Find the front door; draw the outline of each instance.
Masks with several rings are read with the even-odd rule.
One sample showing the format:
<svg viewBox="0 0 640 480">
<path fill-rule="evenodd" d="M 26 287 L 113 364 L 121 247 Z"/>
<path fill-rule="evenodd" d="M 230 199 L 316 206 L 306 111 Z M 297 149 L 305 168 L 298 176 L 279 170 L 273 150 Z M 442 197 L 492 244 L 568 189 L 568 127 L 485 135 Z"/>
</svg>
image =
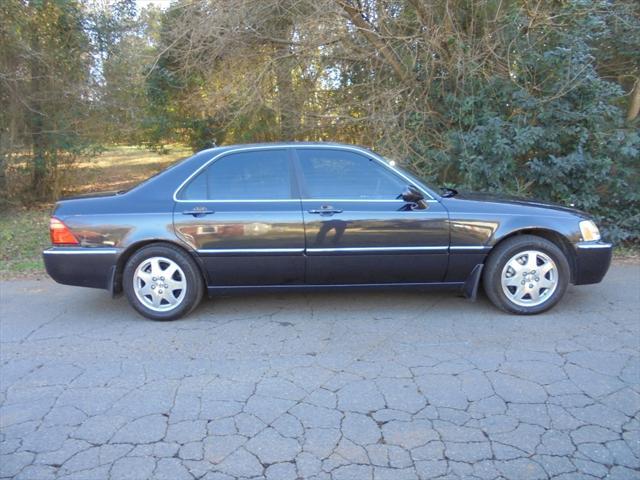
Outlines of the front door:
<svg viewBox="0 0 640 480">
<path fill-rule="evenodd" d="M 196 250 L 206 266 L 210 286 L 253 286 L 299 284 L 304 281 L 304 230 L 300 202 L 292 179 L 291 150 L 284 148 L 245 148 L 221 154 L 178 192 L 174 212 L 174 224 L 177 235 Z"/>
<path fill-rule="evenodd" d="M 309 147 L 296 149 L 296 166 L 301 191 L 306 240 L 307 265 L 306 280 L 307 284 L 369 284 L 392 283 L 429 283 L 442 281 L 447 270 L 449 238 L 447 210 L 438 202 L 430 198 L 418 205 L 406 202 L 399 198 L 409 182 L 387 166 L 364 152 L 334 147 L 329 148 Z"/>
</svg>

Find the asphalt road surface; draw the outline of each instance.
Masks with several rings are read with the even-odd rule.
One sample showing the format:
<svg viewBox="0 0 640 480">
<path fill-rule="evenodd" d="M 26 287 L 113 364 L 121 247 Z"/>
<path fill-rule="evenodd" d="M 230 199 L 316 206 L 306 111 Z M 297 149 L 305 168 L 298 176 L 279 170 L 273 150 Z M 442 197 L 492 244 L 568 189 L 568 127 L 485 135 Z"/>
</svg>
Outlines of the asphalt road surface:
<svg viewBox="0 0 640 480">
<path fill-rule="evenodd" d="M 0 477 L 34 480 L 57 478 L 88 480 L 196 479 L 219 480 L 235 478 L 396 480 L 438 478 L 491 479 L 640 479 L 640 265 L 615 265 L 601 285 L 570 288 L 563 302 L 551 312 L 538 317 L 517 317 L 498 312 L 482 297 L 475 305 L 451 293 L 327 293 L 230 296 L 207 301 L 187 319 L 164 324 L 148 321 L 134 313 L 123 297 L 112 301 L 106 292 L 61 286 L 48 281 L 1 282 Z"/>
</svg>

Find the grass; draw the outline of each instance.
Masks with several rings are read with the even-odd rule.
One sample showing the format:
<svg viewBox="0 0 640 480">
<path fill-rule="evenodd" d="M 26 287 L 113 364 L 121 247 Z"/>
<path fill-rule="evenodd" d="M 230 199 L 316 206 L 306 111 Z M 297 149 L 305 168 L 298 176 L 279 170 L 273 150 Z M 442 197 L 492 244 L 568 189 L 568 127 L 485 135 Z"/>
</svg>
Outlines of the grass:
<svg viewBox="0 0 640 480">
<path fill-rule="evenodd" d="M 125 146 L 118 146 L 109 149 L 103 153 L 89 158 L 80 159 L 66 175 L 63 190 L 63 196 L 68 195 L 113 190 L 121 190 L 131 187 L 168 166 L 178 160 L 191 154 L 190 150 L 183 147 L 172 147 L 168 154 L 160 154 L 137 147 Z M 44 273 L 41 251 L 50 245 L 48 223 L 53 207 L 50 203 L 28 209 L 16 208 L 0 211 L 0 279 L 9 279 L 38 276 Z"/>
<path fill-rule="evenodd" d="M 0 279 L 12 278 L 42 272 L 44 268 L 40 252 L 50 244 L 48 229 L 48 222 L 50 214 L 50 209 L 44 209 L 16 210 L 18 209 L 0 213 L 0 239 L 2 263 L 0 267 Z"/>
<path fill-rule="evenodd" d="M 636 263 L 640 262 L 640 244 L 634 244 L 632 245 L 619 245 L 615 247 L 614 252 L 614 260 L 627 263 Z"/>
</svg>

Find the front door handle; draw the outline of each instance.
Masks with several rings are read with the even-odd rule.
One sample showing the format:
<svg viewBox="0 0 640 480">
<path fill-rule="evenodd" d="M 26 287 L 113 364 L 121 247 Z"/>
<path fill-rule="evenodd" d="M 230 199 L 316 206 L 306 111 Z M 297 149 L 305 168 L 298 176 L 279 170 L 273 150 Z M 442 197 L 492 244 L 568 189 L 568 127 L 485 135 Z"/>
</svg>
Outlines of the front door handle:
<svg viewBox="0 0 640 480">
<path fill-rule="evenodd" d="M 344 212 L 342 211 L 344 210 L 336 209 L 335 209 L 331 207 L 323 207 L 320 209 L 316 209 L 308 210 L 308 213 L 313 214 L 328 215 L 332 215 L 340 213 Z"/>
<path fill-rule="evenodd" d="M 214 214 L 215 212 L 211 210 L 204 208 L 193 208 L 195 209 L 183 211 L 182 214 L 185 215 L 191 215 L 195 217 L 206 216 L 204 215 Z"/>
</svg>

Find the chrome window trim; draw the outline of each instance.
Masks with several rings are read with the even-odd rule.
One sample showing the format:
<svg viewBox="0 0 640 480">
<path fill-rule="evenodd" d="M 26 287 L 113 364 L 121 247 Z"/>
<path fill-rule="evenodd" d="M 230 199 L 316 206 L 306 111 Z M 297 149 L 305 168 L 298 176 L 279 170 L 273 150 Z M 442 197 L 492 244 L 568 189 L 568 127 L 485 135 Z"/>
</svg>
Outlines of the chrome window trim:
<svg viewBox="0 0 640 480">
<path fill-rule="evenodd" d="M 401 199 L 365 199 L 331 198 L 302 198 L 299 200 L 306 202 L 348 202 L 371 203 L 386 203 L 391 202 L 404 203 L 408 203 Z M 440 203 L 436 200 L 432 199 L 424 199 L 423 201 L 430 203 Z"/>
<path fill-rule="evenodd" d="M 322 198 L 318 199 L 310 198 L 301 198 L 299 199 L 241 199 L 207 200 L 178 200 L 179 203 L 186 203 L 190 202 L 201 203 L 205 202 L 208 203 L 289 203 L 305 201 L 306 202 L 343 202 L 366 203 L 386 203 L 390 202 L 407 203 L 400 199 L 350 199 L 346 198 L 342 199 L 338 198 Z M 428 199 L 423 200 L 428 203 L 438 203 L 438 200 Z"/>
<path fill-rule="evenodd" d="M 287 203 L 300 202 L 300 199 L 256 199 L 252 200 L 244 199 L 223 199 L 219 200 L 175 200 L 179 203 L 218 203 Z"/>
<path fill-rule="evenodd" d="M 182 200 L 177 198 L 178 194 L 188 182 L 215 161 L 224 156 L 234 153 L 249 151 L 270 150 L 300 148 L 306 148 L 310 149 L 323 148 L 338 150 L 352 151 L 373 159 L 412 185 L 414 181 L 407 177 L 401 172 L 397 170 L 390 165 L 381 157 L 374 153 L 358 147 L 354 147 L 337 145 L 329 145 L 286 144 L 282 145 L 271 145 L 248 147 L 239 147 L 226 150 L 216 155 L 207 161 L 197 169 L 182 182 L 173 193 L 173 202 L 180 203 L 198 202 L 203 203 L 228 202 L 285 202 L 305 200 L 307 199 L 288 199 L 270 200 L 268 199 L 244 200 Z M 413 185 L 425 195 L 425 201 L 430 202 L 438 202 L 433 196 L 418 185 Z M 307 200 L 323 201 L 323 199 L 309 199 Z M 362 201 L 373 201 L 369 199 L 358 199 Z M 354 201 L 351 199 L 346 199 L 340 201 Z M 381 200 L 384 201 L 393 201 L 391 200 Z"/>
<path fill-rule="evenodd" d="M 53 247 L 50 249 L 44 250 L 43 254 L 47 255 L 56 254 L 117 254 L 118 250 L 113 248 L 91 247 Z"/>
</svg>

